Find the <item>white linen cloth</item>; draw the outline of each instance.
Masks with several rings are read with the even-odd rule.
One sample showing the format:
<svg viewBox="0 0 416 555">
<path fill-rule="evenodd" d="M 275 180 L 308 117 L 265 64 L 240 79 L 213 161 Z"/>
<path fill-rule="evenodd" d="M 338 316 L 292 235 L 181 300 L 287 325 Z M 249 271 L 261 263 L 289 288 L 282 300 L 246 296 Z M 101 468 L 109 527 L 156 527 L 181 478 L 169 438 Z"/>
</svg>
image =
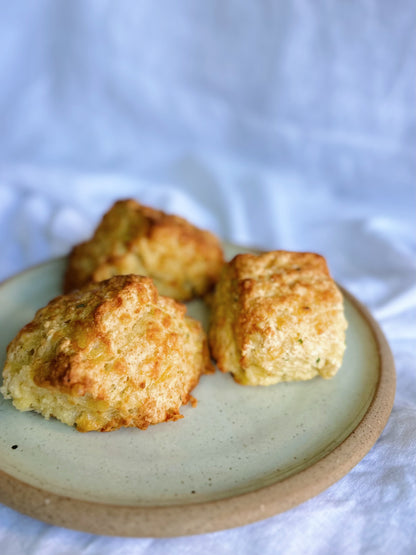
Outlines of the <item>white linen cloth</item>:
<svg viewBox="0 0 416 555">
<path fill-rule="evenodd" d="M 349 474 L 320 495 L 283 514 L 250 525 L 206 535 L 177 538 L 108 538 L 50 526 L 0 505 L 0 554 L 5 555 L 211 553 L 268 554 L 414 554 L 416 550 L 416 366 L 415 123 L 415 62 L 416 12 L 411 0 L 338 2 L 298 0 L 294 1 L 224 2 L 218 0 L 205 2 L 0 2 L 0 117 L 3 125 L 0 140 L 0 280 L 29 266 L 67 252 L 73 244 L 89 236 L 105 210 L 117 199 L 129 197 L 183 216 L 230 241 L 270 249 L 311 250 L 325 254 L 334 277 L 367 306 L 380 323 L 393 350 L 397 372 L 397 393 L 391 418 L 373 449 Z"/>
</svg>

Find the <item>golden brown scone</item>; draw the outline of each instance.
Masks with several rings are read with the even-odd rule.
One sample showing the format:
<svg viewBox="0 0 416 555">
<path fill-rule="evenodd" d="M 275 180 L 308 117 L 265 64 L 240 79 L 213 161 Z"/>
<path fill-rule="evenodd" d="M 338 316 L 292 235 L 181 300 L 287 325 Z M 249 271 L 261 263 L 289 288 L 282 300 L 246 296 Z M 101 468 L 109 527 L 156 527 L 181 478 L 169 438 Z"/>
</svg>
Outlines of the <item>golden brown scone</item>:
<svg viewBox="0 0 416 555">
<path fill-rule="evenodd" d="M 9 345 L 3 374 L 4 382 L 1 391 L 6 398 L 11 398 L 16 408 L 22 411 L 35 410 L 48 419 L 51 415 L 83 432 L 94 430 L 109 431 L 125 426 L 145 429 L 150 424 L 181 418 L 179 408 L 191 399 L 190 392 L 198 382 L 201 373 L 212 370 L 205 335 L 199 322 L 185 315 L 186 307 L 172 299 L 160 296 L 150 278 L 129 275 L 114 277 L 108 280 L 56 298 L 37 312 L 33 321 L 26 325 Z"/>
<path fill-rule="evenodd" d="M 245 385 L 268 385 L 283 381 L 302 380 L 310 379 L 319 374 L 325 378 L 333 377 L 341 365 L 345 346 L 345 331 L 347 324 L 344 316 L 342 295 L 331 278 L 324 258 L 318 254 L 275 251 L 258 255 L 241 253 L 225 266 L 213 297 L 209 339 L 212 354 L 220 370 L 232 373 L 236 381 Z"/>
<path fill-rule="evenodd" d="M 199 229 L 182 218 L 141 205 L 134 200 L 130 199 L 116 202 L 104 216 L 90 240 L 75 246 L 70 254 L 64 282 L 64 291 L 67 292 L 91 282 L 98 282 L 118 274 L 132 274 L 145 275 L 152 278 L 161 294 L 183 301 L 188 300 L 195 296 L 202 296 L 212 287 L 219 277 L 224 260 L 222 248 L 220 242 L 212 233 Z"/>
</svg>

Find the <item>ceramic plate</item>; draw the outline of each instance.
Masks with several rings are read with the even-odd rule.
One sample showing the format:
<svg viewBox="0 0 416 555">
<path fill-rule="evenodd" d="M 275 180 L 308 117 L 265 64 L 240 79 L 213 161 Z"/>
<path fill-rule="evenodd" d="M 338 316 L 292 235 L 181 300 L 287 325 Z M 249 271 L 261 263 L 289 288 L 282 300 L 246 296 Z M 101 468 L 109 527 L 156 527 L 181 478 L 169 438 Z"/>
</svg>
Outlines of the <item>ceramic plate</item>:
<svg viewBox="0 0 416 555">
<path fill-rule="evenodd" d="M 193 393 L 199 402 L 196 408 L 184 407 L 182 420 L 156 425 L 146 430 L 126 429 L 108 433 L 91 432 L 83 434 L 55 420 L 47 421 L 37 413 L 17 411 L 10 402 L 0 398 L 0 501 L 21 512 L 53 524 L 100 534 L 138 536 L 168 536 L 203 533 L 246 524 L 286 510 L 317 494 L 342 477 L 369 451 L 385 426 L 393 404 L 395 385 L 394 365 L 389 348 L 378 326 L 363 306 L 343 290 L 348 327 L 346 352 L 342 367 L 334 379 L 280 384 L 267 387 L 244 387 L 234 382 L 230 375 L 218 372 L 203 377 Z M 17 275 L 0 286 L 0 366 L 4 364 L 6 346 L 24 324 L 31 320 L 36 310 L 60 293 L 65 259 L 56 259 Z M 207 323 L 205 306 L 199 301 L 189 304 L 189 313 Z M 225 245 L 227 257 L 245 249 Z"/>
</svg>

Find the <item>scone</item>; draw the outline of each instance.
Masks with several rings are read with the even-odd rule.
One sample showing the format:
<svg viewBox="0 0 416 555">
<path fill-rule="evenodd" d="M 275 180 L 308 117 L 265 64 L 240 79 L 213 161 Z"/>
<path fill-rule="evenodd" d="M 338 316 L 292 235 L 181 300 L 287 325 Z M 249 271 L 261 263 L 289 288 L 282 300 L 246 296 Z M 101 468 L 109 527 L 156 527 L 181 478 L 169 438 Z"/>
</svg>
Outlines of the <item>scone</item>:
<svg viewBox="0 0 416 555">
<path fill-rule="evenodd" d="M 232 373 L 236 381 L 245 385 L 268 385 L 283 381 L 306 380 L 318 375 L 327 378 L 333 377 L 341 365 L 345 346 L 345 332 L 347 325 L 344 315 L 342 295 L 330 275 L 324 258 L 318 254 L 281 251 L 274 251 L 258 255 L 241 253 L 225 266 L 213 297 L 209 339 L 212 354 L 220 370 Z"/>
<path fill-rule="evenodd" d="M 104 216 L 91 239 L 74 247 L 70 254 L 64 282 L 64 291 L 67 292 L 91 282 L 99 282 L 115 275 L 134 274 L 149 276 L 153 279 L 160 293 L 180 301 L 185 301 L 205 294 L 217 280 L 224 262 L 222 246 L 216 236 L 209 232 L 197 228 L 184 219 L 140 204 L 130 199 L 116 202 Z"/>
<path fill-rule="evenodd" d="M 11 398 L 16 408 L 22 411 L 35 410 L 47 418 L 53 416 L 83 432 L 94 430 L 105 431 L 115 430 L 123 426 L 145 429 L 150 424 L 181 418 L 179 408 L 191 399 L 190 394 L 203 372 L 212 370 L 205 334 L 199 322 L 187 316 L 185 306 L 169 298 L 160 296 L 150 278 L 128 275 L 113 278 L 56 298 L 37 312 L 34 319 L 22 329 L 8 347 L 3 375 L 4 381 L 1 391 L 6 398 Z"/>
</svg>

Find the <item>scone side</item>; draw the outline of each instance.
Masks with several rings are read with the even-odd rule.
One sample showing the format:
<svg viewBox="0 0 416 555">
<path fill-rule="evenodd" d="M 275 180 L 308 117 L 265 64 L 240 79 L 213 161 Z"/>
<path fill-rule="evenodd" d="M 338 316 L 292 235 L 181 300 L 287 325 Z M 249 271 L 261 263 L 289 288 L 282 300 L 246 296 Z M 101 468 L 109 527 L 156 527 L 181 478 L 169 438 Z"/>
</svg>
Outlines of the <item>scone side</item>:
<svg viewBox="0 0 416 555">
<path fill-rule="evenodd" d="M 210 307 L 210 319 L 208 331 L 208 338 L 211 354 L 219 370 L 225 373 L 229 372 L 233 373 L 238 371 L 241 354 L 238 344 L 234 339 L 235 335 L 235 324 L 238 311 L 238 295 L 234 292 L 233 288 L 237 282 L 235 269 L 234 265 L 227 263 L 223 268 L 218 282 L 213 293 L 210 297 L 209 301 Z"/>
<path fill-rule="evenodd" d="M 91 238 L 74 246 L 69 253 L 67 266 L 64 278 L 64 293 L 68 293 L 73 290 L 82 287 L 90 282 L 98 282 L 109 278 L 118 272 L 103 272 L 100 268 L 107 265 L 117 265 L 118 259 L 122 260 L 127 253 L 131 238 L 137 235 L 147 234 L 147 221 L 137 209 L 137 203 L 129 199 L 124 201 L 117 201 L 112 206 L 102 217 Z M 144 273 L 138 272 L 119 271 L 120 274 L 136 273 L 141 276 Z M 102 273 L 102 278 L 93 276 L 97 271 Z"/>
<path fill-rule="evenodd" d="M 327 378 L 334 376 L 341 364 L 344 349 L 346 320 L 343 315 L 342 296 L 331 277 L 324 257 L 314 253 L 274 251 L 257 256 L 252 255 L 237 257 L 236 264 L 240 287 L 239 296 L 241 305 L 235 324 L 237 341 L 242 354 L 238 371 L 234 373 L 235 379 L 241 383 L 256 385 L 268 385 L 284 381 L 294 381 L 310 379 L 318 375 Z"/>
</svg>

